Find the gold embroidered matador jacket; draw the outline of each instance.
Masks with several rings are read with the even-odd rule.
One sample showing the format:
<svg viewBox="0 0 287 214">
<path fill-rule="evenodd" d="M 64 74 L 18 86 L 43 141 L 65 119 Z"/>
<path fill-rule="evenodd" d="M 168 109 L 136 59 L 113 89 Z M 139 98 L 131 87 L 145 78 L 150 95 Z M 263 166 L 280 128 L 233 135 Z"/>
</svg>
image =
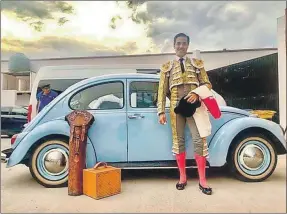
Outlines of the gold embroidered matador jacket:
<svg viewBox="0 0 287 214">
<path fill-rule="evenodd" d="M 211 84 L 209 80 L 208 76 L 204 67 L 204 63 L 202 60 L 193 58 L 186 57 L 185 64 L 185 72 L 182 72 L 181 67 L 179 61 L 175 59 L 165 63 L 161 66 L 160 77 L 157 100 L 157 108 L 158 114 L 165 113 L 166 99 L 167 96 L 170 100 L 170 111 L 173 111 L 178 101 L 184 96 L 192 92 L 196 92 L 199 88 L 199 87 L 208 85 L 211 90 Z M 193 116 L 198 129 L 199 133 L 201 137 L 205 137 L 211 134 L 211 125 L 208 114 L 207 109 L 203 102 L 202 102 L 200 107 L 198 108 Z"/>
</svg>

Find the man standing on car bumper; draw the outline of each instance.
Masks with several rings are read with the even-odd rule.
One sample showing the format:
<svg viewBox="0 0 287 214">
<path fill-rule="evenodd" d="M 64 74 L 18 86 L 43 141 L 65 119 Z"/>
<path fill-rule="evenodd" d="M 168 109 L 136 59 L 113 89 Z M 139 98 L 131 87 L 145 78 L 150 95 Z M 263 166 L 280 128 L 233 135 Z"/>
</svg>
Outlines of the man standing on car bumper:
<svg viewBox="0 0 287 214">
<path fill-rule="evenodd" d="M 174 46 L 176 54 L 175 58 L 161 66 L 160 79 L 158 91 L 158 112 L 160 124 L 166 124 L 166 119 L 165 110 L 166 96 L 170 97 L 170 113 L 173 141 L 172 152 L 175 154 L 180 174 L 180 181 L 175 185 L 178 190 L 183 190 L 187 183 L 186 178 L 186 157 L 184 133 L 185 124 L 187 122 L 192 136 L 194 147 L 196 163 L 197 163 L 199 176 L 199 188 L 206 194 L 211 194 L 212 189 L 208 187 L 205 176 L 206 158 L 208 155 L 208 151 L 206 137 L 211 134 L 211 125 L 206 108 L 202 104 L 196 111 L 197 117 L 184 117 L 174 112 L 175 107 L 181 98 L 185 97 L 189 103 L 193 103 L 200 98 L 193 90 L 197 89 L 201 86 L 208 87 L 209 90 L 212 87 L 204 67 L 202 60 L 187 57 L 186 55 L 189 44 L 189 37 L 182 33 L 175 35 L 174 42 Z"/>
</svg>

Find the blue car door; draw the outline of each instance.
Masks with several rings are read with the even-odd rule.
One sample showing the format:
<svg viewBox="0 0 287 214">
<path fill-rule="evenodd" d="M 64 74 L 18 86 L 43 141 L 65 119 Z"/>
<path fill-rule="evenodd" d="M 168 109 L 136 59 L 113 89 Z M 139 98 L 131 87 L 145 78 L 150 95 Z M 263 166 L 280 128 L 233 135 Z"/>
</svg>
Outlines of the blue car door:
<svg viewBox="0 0 287 214">
<path fill-rule="evenodd" d="M 127 128 L 126 105 L 125 101 L 126 93 L 126 79 L 117 79 L 107 82 L 99 83 L 84 89 L 73 95 L 70 100 L 70 105 L 72 109 L 77 109 L 86 110 L 94 116 L 95 121 L 89 129 L 88 135 L 94 145 L 97 161 L 112 162 L 127 162 Z"/>
<path fill-rule="evenodd" d="M 157 97 L 158 79 L 128 79 L 127 82 L 128 91 L 127 112 L 128 136 L 128 162 L 137 161 L 149 161 L 174 160 L 171 150 L 172 146 L 171 130 L 170 123 L 163 125 L 159 124 L 158 120 L 156 102 Z"/>
</svg>

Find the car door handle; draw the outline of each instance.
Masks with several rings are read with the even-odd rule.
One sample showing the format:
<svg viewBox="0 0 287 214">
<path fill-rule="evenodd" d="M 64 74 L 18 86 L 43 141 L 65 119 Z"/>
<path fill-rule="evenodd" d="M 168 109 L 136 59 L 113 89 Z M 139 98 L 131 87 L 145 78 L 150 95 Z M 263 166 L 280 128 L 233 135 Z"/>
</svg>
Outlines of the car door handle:
<svg viewBox="0 0 287 214">
<path fill-rule="evenodd" d="M 131 119 L 143 119 L 144 117 L 144 116 L 139 114 L 135 114 L 133 115 L 129 115 L 128 118 Z"/>
</svg>

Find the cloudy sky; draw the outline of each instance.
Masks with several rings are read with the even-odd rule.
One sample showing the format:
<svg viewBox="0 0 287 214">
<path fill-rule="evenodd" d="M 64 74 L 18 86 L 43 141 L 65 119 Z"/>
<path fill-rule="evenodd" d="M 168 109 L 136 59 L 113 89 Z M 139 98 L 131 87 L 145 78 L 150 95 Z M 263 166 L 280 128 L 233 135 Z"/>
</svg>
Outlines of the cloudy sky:
<svg viewBox="0 0 287 214">
<path fill-rule="evenodd" d="M 189 51 L 196 49 L 206 50 L 254 48 L 277 47 L 277 18 L 283 16 L 286 3 L 282 1 L 263 2 L 237 1 L 185 1 L 181 2 L 175 1 L 160 2 L 154 1 L 147 2 L 138 0 L 126 2 L 118 1 L 103 2 L 81 1 L 50 1 L 1 1 L 1 47 L 2 59 L 6 59 L 16 52 L 22 52 L 30 58 L 38 58 L 111 55 L 155 53 L 173 52 L 173 38 L 176 33 L 183 32 L 189 35 L 191 39 Z"/>
</svg>

